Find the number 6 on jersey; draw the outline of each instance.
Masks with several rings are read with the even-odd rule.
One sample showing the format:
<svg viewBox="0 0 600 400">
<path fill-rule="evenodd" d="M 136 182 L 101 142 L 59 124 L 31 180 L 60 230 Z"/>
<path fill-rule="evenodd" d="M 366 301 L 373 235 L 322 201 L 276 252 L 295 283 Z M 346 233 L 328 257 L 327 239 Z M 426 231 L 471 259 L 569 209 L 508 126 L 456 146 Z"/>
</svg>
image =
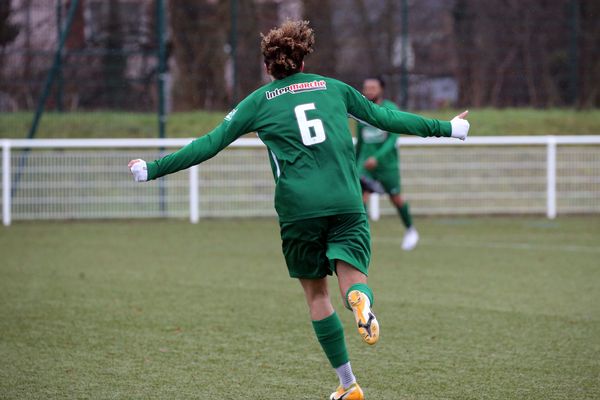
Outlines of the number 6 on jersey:
<svg viewBox="0 0 600 400">
<path fill-rule="evenodd" d="M 294 109 L 303 144 L 309 146 L 320 143 L 326 140 L 325 130 L 322 121 L 319 119 L 315 119 L 307 120 L 306 111 L 311 110 L 315 110 L 316 108 L 314 103 L 306 103 L 308 104 L 297 105 Z M 314 136 L 311 132 L 311 127 L 314 131 Z"/>
</svg>

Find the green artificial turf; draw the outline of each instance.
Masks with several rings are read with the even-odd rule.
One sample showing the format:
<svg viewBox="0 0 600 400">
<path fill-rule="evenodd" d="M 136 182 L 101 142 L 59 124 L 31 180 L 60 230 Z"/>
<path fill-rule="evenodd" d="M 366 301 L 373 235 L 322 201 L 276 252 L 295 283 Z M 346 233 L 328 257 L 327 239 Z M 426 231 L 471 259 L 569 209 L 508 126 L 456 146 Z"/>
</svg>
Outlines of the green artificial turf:
<svg viewBox="0 0 600 400">
<path fill-rule="evenodd" d="M 0 231 L 0 398 L 13 399 L 327 399 L 338 383 L 314 336 L 300 286 L 288 276 L 280 250 L 277 222 L 273 219 L 203 220 L 196 226 L 180 221 L 58 222 L 21 222 Z M 397 218 L 387 218 L 373 224 L 373 261 L 369 278 L 382 331 L 381 342 L 372 348 L 362 343 L 354 329 L 352 315 L 343 309 L 333 280 L 330 289 L 344 324 L 352 365 L 368 399 L 503 399 L 600 399 L 600 220 L 598 216 L 560 217 L 554 221 L 530 217 L 466 218 L 423 218 L 415 220 L 423 240 L 412 253 L 399 250 L 403 231 Z"/>
</svg>

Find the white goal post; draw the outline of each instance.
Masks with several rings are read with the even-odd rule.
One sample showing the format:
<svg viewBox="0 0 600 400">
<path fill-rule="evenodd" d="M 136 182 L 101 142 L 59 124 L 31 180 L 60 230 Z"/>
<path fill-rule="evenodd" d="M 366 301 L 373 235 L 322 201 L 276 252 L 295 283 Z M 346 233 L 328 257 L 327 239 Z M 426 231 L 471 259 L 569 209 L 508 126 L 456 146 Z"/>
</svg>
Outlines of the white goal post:
<svg viewBox="0 0 600 400">
<path fill-rule="evenodd" d="M 192 139 L 0 139 L 2 149 L 2 219 L 5 227 L 14 220 L 188 217 L 193 224 L 206 217 L 246 217 L 275 215 L 272 203 L 274 185 L 265 147 L 259 139 L 244 138 L 236 141 L 212 160 L 152 183 L 138 184 L 133 182 L 126 167 L 127 161 L 132 158 L 154 159 L 189 143 Z M 469 137 L 465 143 L 452 139 L 405 137 L 399 139 L 403 195 L 410 201 L 414 214 L 460 215 L 465 214 L 543 214 L 554 219 L 558 213 L 600 213 L 600 136 L 497 136 L 493 137 Z M 369 203 L 371 218 L 395 212 L 387 202 L 373 197 Z"/>
</svg>

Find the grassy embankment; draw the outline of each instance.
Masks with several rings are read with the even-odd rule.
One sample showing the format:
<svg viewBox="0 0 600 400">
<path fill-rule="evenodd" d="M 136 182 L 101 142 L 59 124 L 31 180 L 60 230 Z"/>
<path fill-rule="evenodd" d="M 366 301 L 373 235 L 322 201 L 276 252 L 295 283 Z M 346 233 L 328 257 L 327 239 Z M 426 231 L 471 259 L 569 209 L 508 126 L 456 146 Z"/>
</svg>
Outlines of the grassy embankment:
<svg viewBox="0 0 600 400">
<path fill-rule="evenodd" d="M 475 109 L 470 112 L 469 119 L 472 125 L 471 135 L 476 136 L 511 135 L 567 135 L 600 134 L 600 110 L 577 111 L 569 109 L 552 109 L 546 110 L 524 109 Z M 47 113 L 43 115 L 36 138 L 153 138 L 158 136 L 157 119 L 156 114 L 150 113 L 83 112 L 79 113 Z M 209 131 L 221 121 L 225 113 L 199 111 L 174 113 L 169 116 L 167 127 L 167 137 L 192 137 L 199 136 Z M 33 117 L 32 113 L 26 112 L 0 113 L 0 138 L 25 138 Z M 423 111 L 426 116 L 442 119 L 449 119 L 460 110 Z"/>
</svg>

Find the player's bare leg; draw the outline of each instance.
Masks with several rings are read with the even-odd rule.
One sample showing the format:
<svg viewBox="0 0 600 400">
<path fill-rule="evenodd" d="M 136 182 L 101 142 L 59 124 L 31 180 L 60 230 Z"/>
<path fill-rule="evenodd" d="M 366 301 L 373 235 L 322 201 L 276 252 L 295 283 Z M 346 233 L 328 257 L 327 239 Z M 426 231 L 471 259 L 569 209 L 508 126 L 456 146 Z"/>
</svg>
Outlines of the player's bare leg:
<svg viewBox="0 0 600 400">
<path fill-rule="evenodd" d="M 349 264 L 341 260 L 336 260 L 336 269 L 340 291 L 343 299 L 352 310 L 356 321 L 359 334 L 366 343 L 372 345 L 378 341 L 380 331 L 378 322 L 374 314 L 371 309 L 372 301 L 372 294 L 370 289 L 367 285 L 367 276 Z"/>
<path fill-rule="evenodd" d="M 333 314 L 334 309 L 331 303 L 328 290 L 326 277 L 321 279 L 299 279 L 305 294 L 305 297 L 308 305 L 311 318 L 314 321 L 321 320 Z"/>
<path fill-rule="evenodd" d="M 340 399 L 357 400 L 363 400 L 364 396 L 362 391 L 356 382 L 348 357 L 342 324 L 330 301 L 326 278 L 320 279 L 299 279 L 304 291 L 310 314 L 313 326 L 316 336 L 332 366 L 336 370 L 340 383 L 339 387 L 329 398 L 336 400 Z"/>
</svg>

